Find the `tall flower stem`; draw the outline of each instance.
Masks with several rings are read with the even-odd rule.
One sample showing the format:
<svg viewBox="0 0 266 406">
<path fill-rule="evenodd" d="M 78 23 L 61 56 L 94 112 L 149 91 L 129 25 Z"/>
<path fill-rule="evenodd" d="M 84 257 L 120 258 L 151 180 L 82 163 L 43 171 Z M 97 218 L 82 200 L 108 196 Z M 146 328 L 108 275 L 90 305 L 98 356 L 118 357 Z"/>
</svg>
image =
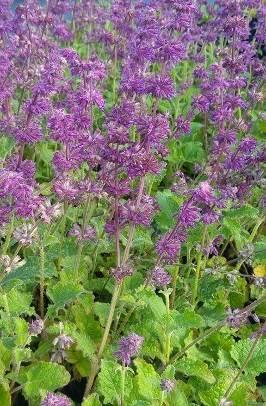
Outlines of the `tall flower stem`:
<svg viewBox="0 0 266 406">
<path fill-rule="evenodd" d="M 40 239 L 39 249 L 40 257 L 40 274 L 39 287 L 40 291 L 39 304 L 40 316 L 42 320 L 44 317 L 44 294 L 45 274 L 45 253 L 43 245 L 43 243 Z"/>
<path fill-rule="evenodd" d="M 172 309 L 174 308 L 176 292 L 176 288 L 178 276 L 179 270 L 179 264 L 176 264 L 173 277 L 172 284 L 172 290 L 173 288 L 170 298 L 170 309 Z M 179 262 L 179 257 L 178 260 Z"/>
<path fill-rule="evenodd" d="M 84 399 L 87 397 L 90 392 L 99 369 L 99 366 L 101 358 L 107 342 L 113 319 L 117 303 L 122 290 L 123 282 L 117 282 L 114 288 L 108 317 L 104 332 L 98 352 L 92 366 L 85 390 Z M 118 215 L 118 202 L 116 197 L 115 204 L 115 217 L 117 225 L 115 238 L 116 242 L 116 251 L 117 267 L 121 266 L 119 238 Z M 122 260 L 122 265 L 124 265 L 128 260 L 130 249 L 132 245 L 134 235 L 135 227 L 133 224 L 130 229 L 127 243 Z M 145 177 L 141 178 L 137 200 L 137 207 L 140 204 L 144 189 L 145 181 Z"/>
<path fill-rule="evenodd" d="M 166 322 L 166 331 L 165 336 L 166 334 L 165 347 L 165 360 L 166 366 L 169 362 L 171 350 L 171 334 L 169 333 L 169 329 L 170 309 L 170 299 L 169 301 L 170 296 L 170 292 L 169 292 L 166 287 L 164 290 L 164 294 L 166 302 L 167 324 Z"/>
<path fill-rule="evenodd" d="M 196 274 L 194 283 L 192 299 L 192 303 L 193 307 L 195 307 L 198 293 L 198 288 L 200 277 L 201 270 L 202 264 L 202 254 L 203 253 L 199 252 L 197 258 Z M 204 228 L 202 240 L 202 246 L 204 246 L 205 239 L 206 237 L 207 227 L 205 226 Z"/>
<path fill-rule="evenodd" d="M 126 368 L 124 364 L 123 364 L 121 368 L 121 406 L 125 406 L 125 384 L 126 372 Z"/>
<path fill-rule="evenodd" d="M 101 343 L 96 358 L 92 364 L 92 368 L 91 369 L 89 378 L 86 386 L 84 396 L 84 400 L 88 395 L 93 385 L 94 381 L 99 369 L 99 364 L 108 339 L 109 333 L 112 323 L 115 310 L 117 302 L 119 297 L 121 286 L 122 285 L 117 283 L 115 286 L 112 297 L 109 314 L 108 317 Z"/>
</svg>

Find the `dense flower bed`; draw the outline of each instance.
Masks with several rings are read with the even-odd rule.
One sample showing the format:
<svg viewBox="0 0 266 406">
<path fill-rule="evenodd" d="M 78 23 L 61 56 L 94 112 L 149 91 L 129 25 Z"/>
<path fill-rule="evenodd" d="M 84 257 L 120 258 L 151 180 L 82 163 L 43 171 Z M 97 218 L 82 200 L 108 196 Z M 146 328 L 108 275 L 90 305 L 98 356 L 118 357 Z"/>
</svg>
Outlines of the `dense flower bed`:
<svg viewBox="0 0 266 406">
<path fill-rule="evenodd" d="M 48 0 L 44 2 L 26 0 L 14 8 L 11 0 L 1 0 L 0 5 L 0 199 L 1 248 L 0 309 L 0 405 L 85 406 L 111 405 L 130 406 L 242 405 L 265 404 L 266 392 L 262 374 L 266 369 L 265 332 L 266 303 L 265 181 L 265 82 L 266 6 L 262 0 L 149 0 Z"/>
</svg>

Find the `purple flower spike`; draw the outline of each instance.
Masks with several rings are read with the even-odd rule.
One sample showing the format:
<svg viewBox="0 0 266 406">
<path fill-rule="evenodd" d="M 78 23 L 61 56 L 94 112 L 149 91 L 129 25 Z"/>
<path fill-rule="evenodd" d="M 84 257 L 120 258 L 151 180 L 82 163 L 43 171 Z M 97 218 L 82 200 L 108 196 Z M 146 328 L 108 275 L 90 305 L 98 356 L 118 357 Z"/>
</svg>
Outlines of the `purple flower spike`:
<svg viewBox="0 0 266 406">
<path fill-rule="evenodd" d="M 41 403 L 41 406 L 71 406 L 71 400 L 65 396 L 63 395 L 59 395 L 52 393 L 49 392 L 46 396 Z"/>
<path fill-rule="evenodd" d="M 120 361 L 125 365 L 130 365 L 131 361 L 131 358 L 136 355 L 139 351 L 143 343 L 144 339 L 145 338 L 134 333 L 132 333 L 126 337 L 122 337 L 119 342 L 119 349 L 114 354 L 117 358 Z"/>
<path fill-rule="evenodd" d="M 171 283 L 171 277 L 163 268 L 159 267 L 155 267 L 152 272 L 150 281 L 153 286 L 158 287 L 164 287 Z"/>
</svg>

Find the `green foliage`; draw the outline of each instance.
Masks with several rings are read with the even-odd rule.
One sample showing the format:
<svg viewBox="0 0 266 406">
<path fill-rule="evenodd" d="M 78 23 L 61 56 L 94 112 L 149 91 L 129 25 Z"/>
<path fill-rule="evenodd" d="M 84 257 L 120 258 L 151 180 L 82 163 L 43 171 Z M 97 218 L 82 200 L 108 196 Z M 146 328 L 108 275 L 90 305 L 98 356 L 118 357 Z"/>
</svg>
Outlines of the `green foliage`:
<svg viewBox="0 0 266 406">
<path fill-rule="evenodd" d="M 70 380 L 70 375 L 68 371 L 61 365 L 54 363 L 41 361 L 33 364 L 28 367 L 22 367 L 17 381 L 23 385 L 23 390 L 27 398 L 34 398 L 39 397 L 42 391 L 53 391 L 57 389 L 66 385 Z"/>
</svg>

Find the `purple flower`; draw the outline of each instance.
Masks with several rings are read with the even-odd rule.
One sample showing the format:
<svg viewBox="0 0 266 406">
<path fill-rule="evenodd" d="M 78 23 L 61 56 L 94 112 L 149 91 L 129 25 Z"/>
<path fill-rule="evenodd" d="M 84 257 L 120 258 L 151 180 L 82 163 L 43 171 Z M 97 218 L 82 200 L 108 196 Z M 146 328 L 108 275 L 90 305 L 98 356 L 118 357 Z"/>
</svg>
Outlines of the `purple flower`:
<svg viewBox="0 0 266 406">
<path fill-rule="evenodd" d="M 245 153 L 245 154 L 252 153 L 255 148 L 256 148 L 257 144 L 257 140 L 251 137 L 245 137 L 240 143 L 238 148 L 240 152 Z"/>
<path fill-rule="evenodd" d="M 193 227 L 200 219 L 200 211 L 198 207 L 196 207 L 192 201 L 187 201 L 181 208 L 179 214 L 179 220 L 182 225 L 186 228 L 187 227 Z"/>
<path fill-rule="evenodd" d="M 176 130 L 175 137 L 178 137 L 182 135 L 186 135 L 190 133 L 191 128 L 190 125 L 190 121 L 185 119 L 181 116 L 180 115 L 177 119 L 176 124 Z"/>
<path fill-rule="evenodd" d="M 60 395 L 49 392 L 43 400 L 42 399 L 41 406 L 71 406 L 71 402 L 72 403 L 70 399 L 63 395 Z"/>
<path fill-rule="evenodd" d="M 127 337 L 122 337 L 119 342 L 119 349 L 114 353 L 118 360 L 124 365 L 128 366 L 131 362 L 131 358 L 137 355 L 143 343 L 144 339 L 145 338 L 134 333 L 130 333 Z"/>
<path fill-rule="evenodd" d="M 175 93 L 174 85 L 172 79 L 168 76 L 158 75 L 154 75 L 156 76 L 150 77 L 147 81 L 147 93 L 149 93 L 155 97 L 158 98 L 164 98 L 168 99 L 173 97 Z"/>
<path fill-rule="evenodd" d="M 162 267 L 158 267 L 158 266 L 153 269 L 149 280 L 152 285 L 156 287 L 164 287 L 171 283 L 171 277 Z"/>
<path fill-rule="evenodd" d="M 205 182 L 201 182 L 198 187 L 194 191 L 193 198 L 194 198 L 196 202 L 202 203 L 208 205 L 209 205 L 213 204 L 215 200 L 214 196 L 213 191 L 208 181 L 203 181 Z"/>
</svg>

